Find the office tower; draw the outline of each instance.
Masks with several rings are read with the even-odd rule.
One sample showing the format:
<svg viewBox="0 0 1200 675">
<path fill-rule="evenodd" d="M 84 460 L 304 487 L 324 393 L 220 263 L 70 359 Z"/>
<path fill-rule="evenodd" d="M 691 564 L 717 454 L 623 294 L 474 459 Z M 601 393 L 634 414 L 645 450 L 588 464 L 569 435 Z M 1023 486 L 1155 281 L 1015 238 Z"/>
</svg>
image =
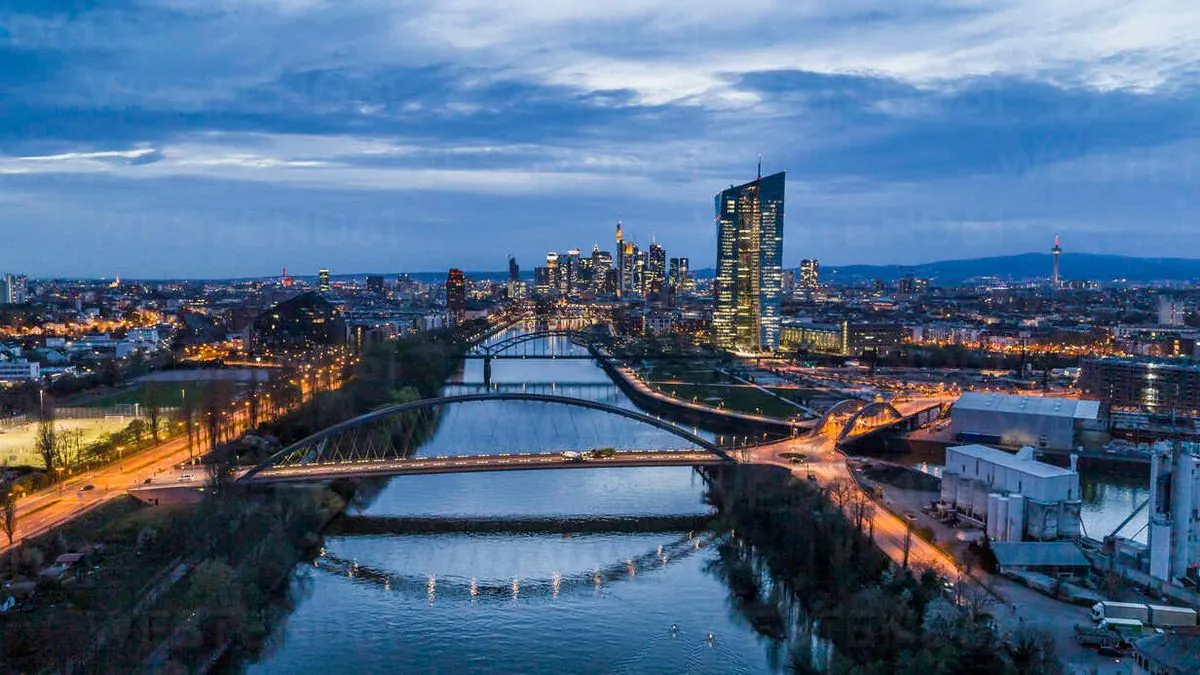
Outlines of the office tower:
<svg viewBox="0 0 1200 675">
<path fill-rule="evenodd" d="M 1052 287 L 1056 289 L 1059 287 L 1060 278 L 1059 273 L 1059 261 L 1062 251 L 1058 235 L 1056 233 L 1054 244 L 1052 248 L 1053 262 L 1052 283 Z"/>
<path fill-rule="evenodd" d="M 688 257 L 679 257 L 679 291 L 685 293 L 691 293 L 694 289 L 694 280 L 690 274 L 690 265 Z"/>
<path fill-rule="evenodd" d="M 644 297 L 648 295 L 649 287 L 648 258 L 648 252 L 640 251 L 635 245 L 634 250 L 634 270 L 633 285 L 634 291 Z"/>
<path fill-rule="evenodd" d="M 800 289 L 808 293 L 816 292 L 819 288 L 819 274 L 820 266 L 819 259 L 802 259 L 800 266 Z"/>
<path fill-rule="evenodd" d="M 738 186 L 733 186 L 716 196 L 715 207 L 718 232 L 717 273 L 714 282 L 715 305 L 713 321 L 715 342 L 719 348 L 748 353 L 759 353 L 777 350 L 779 341 L 785 180 L 785 174 L 781 172 Z"/>
<path fill-rule="evenodd" d="M 615 277 L 615 271 L 613 268 L 613 257 L 612 253 L 605 251 L 594 250 L 593 255 L 593 275 L 592 282 L 594 292 L 600 295 L 610 295 L 615 293 L 615 288 L 610 286 L 610 277 Z"/>
<path fill-rule="evenodd" d="M 559 293 L 560 283 L 559 279 L 560 273 L 559 257 L 557 251 L 549 251 L 546 257 L 546 266 L 548 277 L 548 283 L 549 287 L 547 292 L 551 294 L 555 294 Z"/>
<path fill-rule="evenodd" d="M 680 258 L 669 258 L 667 281 L 667 285 L 676 291 L 680 290 L 682 285 L 680 273 Z"/>
<path fill-rule="evenodd" d="M 621 255 L 620 276 L 619 282 L 620 286 L 619 297 L 627 293 L 633 293 L 635 288 L 634 280 L 635 278 L 635 263 L 637 252 L 637 246 L 631 242 L 625 242 L 623 251 Z"/>
<path fill-rule="evenodd" d="M 539 266 L 534 268 L 534 294 L 540 297 L 545 297 L 551 294 L 553 286 L 551 272 L 549 268 L 544 266 Z"/>
<path fill-rule="evenodd" d="M 560 291 L 565 296 L 578 292 L 580 284 L 580 278 L 581 274 L 580 265 L 580 251 L 578 248 L 568 249 L 566 254 L 565 263 L 562 268 Z"/>
<path fill-rule="evenodd" d="M 618 298 L 622 297 L 624 291 L 625 265 L 625 247 L 622 229 L 622 223 L 618 220 L 616 232 L 616 267 L 618 280 L 616 290 L 616 294 Z"/>
<path fill-rule="evenodd" d="M 446 284 L 446 307 L 452 312 L 458 313 L 465 310 L 466 302 L 466 283 L 464 274 L 461 269 L 451 268 L 448 273 Z"/>
<path fill-rule="evenodd" d="M 661 294 L 666 278 L 666 258 L 665 249 L 652 239 L 647 258 L 647 274 L 648 278 L 646 282 L 648 295 Z"/>
<path fill-rule="evenodd" d="M 383 295 L 385 290 L 384 276 L 371 275 L 366 277 L 366 287 L 368 291 L 379 295 Z"/>
<path fill-rule="evenodd" d="M 782 294 L 786 297 L 790 297 L 794 295 L 795 287 L 795 273 L 791 270 L 786 270 L 783 272 L 782 287 Z"/>
<path fill-rule="evenodd" d="M 330 277 L 330 270 L 322 268 L 318 272 L 318 292 L 327 293 L 331 290 Z"/>
<path fill-rule="evenodd" d="M 508 280 L 511 281 L 518 281 L 520 278 L 520 269 L 516 259 L 512 256 L 510 256 L 508 262 L 509 275 Z"/>
</svg>

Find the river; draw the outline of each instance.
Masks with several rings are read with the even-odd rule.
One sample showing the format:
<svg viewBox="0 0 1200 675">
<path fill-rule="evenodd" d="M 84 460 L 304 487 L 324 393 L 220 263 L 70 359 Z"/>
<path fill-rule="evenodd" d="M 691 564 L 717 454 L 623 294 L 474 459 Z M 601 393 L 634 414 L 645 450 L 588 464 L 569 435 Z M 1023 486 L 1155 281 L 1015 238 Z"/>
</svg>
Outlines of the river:
<svg viewBox="0 0 1200 675">
<path fill-rule="evenodd" d="M 829 650 L 824 641 L 801 635 L 782 640 L 758 634 L 738 611 L 730 591 L 713 569 L 718 563 L 710 533 L 670 529 L 670 522 L 701 519 L 710 514 L 702 478 L 689 468 L 567 470 L 398 477 L 380 484 L 366 504 L 351 508 L 356 519 L 412 517 L 509 521 L 507 527 L 477 532 L 330 534 L 315 565 L 301 567 L 291 587 L 292 611 L 273 631 L 262 654 L 252 663 L 239 664 L 252 673 L 396 672 L 417 673 L 521 672 L 526 673 L 757 673 L 786 671 L 792 649 L 811 655 L 818 665 Z M 682 443 L 670 433 L 602 412 L 520 401 L 474 403 L 447 410 L 433 439 L 419 451 L 425 455 L 561 450 L 604 446 L 674 448 Z M 560 393 L 635 408 L 594 361 L 586 360 L 495 361 L 492 376 L 496 389 Z M 447 393 L 481 390 L 481 362 L 469 360 Z M 550 519 L 587 522 L 586 533 L 572 534 L 521 525 Z"/>
</svg>

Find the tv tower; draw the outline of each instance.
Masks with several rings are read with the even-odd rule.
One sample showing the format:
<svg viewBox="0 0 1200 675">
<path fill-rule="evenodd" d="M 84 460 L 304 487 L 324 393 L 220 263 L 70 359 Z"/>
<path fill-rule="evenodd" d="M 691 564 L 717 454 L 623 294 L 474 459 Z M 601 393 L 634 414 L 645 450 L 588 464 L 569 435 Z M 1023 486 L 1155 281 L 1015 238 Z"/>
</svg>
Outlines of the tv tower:
<svg viewBox="0 0 1200 675">
<path fill-rule="evenodd" d="M 1062 250 L 1060 244 L 1059 235 L 1055 235 L 1054 245 L 1051 251 L 1053 256 L 1053 262 L 1052 285 L 1056 290 L 1059 286 L 1059 260 Z"/>
</svg>

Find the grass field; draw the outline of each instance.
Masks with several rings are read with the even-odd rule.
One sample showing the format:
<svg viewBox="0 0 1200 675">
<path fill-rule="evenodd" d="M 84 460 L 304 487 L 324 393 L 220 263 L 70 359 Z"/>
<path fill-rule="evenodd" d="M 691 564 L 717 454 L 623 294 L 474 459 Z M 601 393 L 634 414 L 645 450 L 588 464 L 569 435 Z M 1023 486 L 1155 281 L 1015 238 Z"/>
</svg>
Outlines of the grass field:
<svg viewBox="0 0 1200 675">
<path fill-rule="evenodd" d="M 42 460 L 34 448 L 37 426 L 36 422 L 14 427 L 0 428 L 0 466 L 42 466 Z M 83 431 L 82 442 L 85 446 L 105 435 L 125 428 L 129 423 L 130 419 L 100 419 L 57 420 L 56 424 L 58 432 L 78 429 Z"/>
<path fill-rule="evenodd" d="M 104 408 L 124 404 L 144 404 L 146 383 L 137 383 L 112 392 L 98 395 L 84 396 L 77 399 L 60 402 L 60 407 L 73 407 Z M 159 405 L 165 408 L 180 407 L 184 394 L 198 404 L 203 398 L 204 389 L 208 383 L 191 381 L 187 382 L 156 382 Z M 235 389 L 245 386 L 240 383 L 235 383 Z"/>
</svg>

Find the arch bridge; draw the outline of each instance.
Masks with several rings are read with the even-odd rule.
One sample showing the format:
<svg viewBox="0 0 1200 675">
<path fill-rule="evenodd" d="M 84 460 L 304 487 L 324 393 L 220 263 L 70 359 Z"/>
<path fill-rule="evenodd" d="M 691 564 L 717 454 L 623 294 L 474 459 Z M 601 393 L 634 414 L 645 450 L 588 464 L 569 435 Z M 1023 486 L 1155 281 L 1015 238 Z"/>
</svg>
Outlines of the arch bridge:
<svg viewBox="0 0 1200 675">
<path fill-rule="evenodd" d="M 734 461 L 733 457 L 715 443 L 696 432 L 651 415 L 592 400 L 545 394 L 514 392 L 489 392 L 438 397 L 384 407 L 324 429 L 279 451 L 242 475 L 238 480 L 259 483 L 325 480 L 340 477 L 390 476 L 402 474 L 569 468 L 708 465 Z M 548 404 L 565 407 L 576 438 L 584 436 L 571 413 L 578 410 L 597 411 L 605 418 L 621 418 L 662 431 L 686 445 L 686 449 L 631 448 L 557 448 L 535 452 L 513 452 L 430 457 L 413 457 L 416 448 L 433 436 L 441 411 L 463 404 L 489 401 L 516 401 Z M 548 420 L 546 424 L 564 426 L 561 420 Z"/>
<path fill-rule="evenodd" d="M 494 342 L 477 344 L 463 356 L 467 359 L 478 359 L 484 362 L 484 385 L 491 385 L 491 362 L 498 359 L 592 359 L 591 346 L 607 342 L 602 337 L 593 332 L 569 329 L 550 329 L 517 334 Z M 586 354 L 573 350 L 561 351 L 559 343 L 553 342 L 554 338 L 566 338 L 572 345 L 587 348 Z"/>
<path fill-rule="evenodd" d="M 941 417 L 947 408 L 944 404 L 936 403 L 906 414 L 889 402 L 877 401 L 867 401 L 860 399 L 846 399 L 835 404 L 819 419 L 813 428 L 814 434 L 833 434 L 837 443 L 899 425 L 905 425 L 911 430 L 928 424 Z"/>
</svg>

